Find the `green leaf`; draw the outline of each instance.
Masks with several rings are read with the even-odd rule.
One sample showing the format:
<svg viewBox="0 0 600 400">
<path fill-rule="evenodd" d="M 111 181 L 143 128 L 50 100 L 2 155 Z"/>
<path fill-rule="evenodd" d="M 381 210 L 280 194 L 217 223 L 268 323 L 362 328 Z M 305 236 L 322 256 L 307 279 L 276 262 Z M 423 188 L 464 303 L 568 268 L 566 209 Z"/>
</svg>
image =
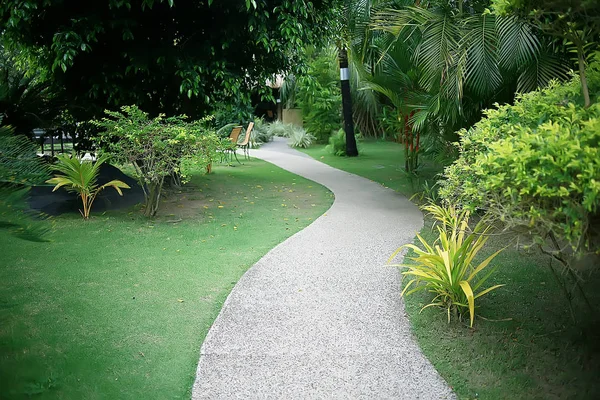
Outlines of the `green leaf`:
<svg viewBox="0 0 600 400">
<path fill-rule="evenodd" d="M 474 308 L 474 296 L 470 286 L 468 282 L 466 281 L 462 281 L 459 283 L 467 298 L 469 308 L 470 316 L 470 326 L 472 327 L 473 325 L 475 313 Z"/>
</svg>

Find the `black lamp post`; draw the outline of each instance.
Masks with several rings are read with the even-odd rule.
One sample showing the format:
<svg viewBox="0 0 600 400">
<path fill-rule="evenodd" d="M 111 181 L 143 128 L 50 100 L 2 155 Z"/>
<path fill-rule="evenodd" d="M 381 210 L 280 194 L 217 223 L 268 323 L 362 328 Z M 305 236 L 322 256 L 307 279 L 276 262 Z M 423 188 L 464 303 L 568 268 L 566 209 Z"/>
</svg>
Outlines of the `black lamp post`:
<svg viewBox="0 0 600 400">
<path fill-rule="evenodd" d="M 342 104 L 344 123 L 344 128 L 346 136 L 346 156 L 358 156 L 358 152 L 354 132 L 354 127 L 352 115 L 352 103 L 349 80 L 348 59 L 347 50 L 341 46 L 339 53 L 340 74 L 341 86 Z"/>
</svg>

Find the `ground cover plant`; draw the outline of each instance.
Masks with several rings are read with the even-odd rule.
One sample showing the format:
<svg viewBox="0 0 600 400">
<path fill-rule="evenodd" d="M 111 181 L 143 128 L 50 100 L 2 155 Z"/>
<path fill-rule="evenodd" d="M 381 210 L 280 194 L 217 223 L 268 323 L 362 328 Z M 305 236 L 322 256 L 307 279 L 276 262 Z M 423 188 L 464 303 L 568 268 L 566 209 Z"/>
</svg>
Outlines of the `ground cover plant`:
<svg viewBox="0 0 600 400">
<path fill-rule="evenodd" d="M 344 129 L 340 129 L 336 132 L 332 132 L 332 133 L 329 139 L 329 143 L 326 147 L 327 151 L 336 156 L 346 156 L 346 139 Z"/>
<path fill-rule="evenodd" d="M 272 247 L 309 224 L 329 207 L 334 197 L 322 187 L 261 161 L 250 160 L 235 168 L 216 165 L 211 175 L 193 174 L 189 183 L 163 199 L 160 214 L 152 220 L 145 219 L 137 209 L 93 215 L 84 225 L 78 213 L 54 218 L 55 229 L 47 243 L 31 243 L 1 232 L 0 277 L 0 398 L 5 399 L 78 399 L 150 399 L 189 398 L 201 344 L 228 293 L 243 273 Z"/>
<path fill-rule="evenodd" d="M 289 138 L 289 142 L 288 142 L 291 147 L 300 148 L 308 148 L 312 144 L 315 139 L 313 135 L 301 127 L 293 126 Z"/>
<path fill-rule="evenodd" d="M 431 307 L 420 312 L 423 307 L 431 301 L 431 294 L 424 291 L 407 296 L 404 301 L 416 337 L 424 353 L 461 399 L 547 399 L 570 398 L 594 399 L 600 396 L 600 384 L 597 378 L 600 374 L 600 324 L 596 315 L 590 312 L 581 299 L 575 299 L 574 309 L 577 324 L 571 319 L 568 302 L 548 266 L 548 258 L 532 251 L 520 251 L 510 246 L 498 255 L 493 262 L 497 269 L 485 284 L 492 286 L 499 284 L 505 285 L 481 298 L 477 321 L 471 329 L 468 322 L 447 322 L 446 310 Z M 303 151 L 332 166 L 373 180 L 407 195 L 413 194 L 412 186 L 401 172 L 403 168 L 402 147 L 392 142 L 363 142 L 364 150 L 359 157 L 350 160 L 327 154 L 322 146 L 315 146 Z M 486 249 L 474 261 L 479 263 L 506 245 L 510 238 L 506 236 L 491 236 Z M 600 284 L 598 275 L 583 284 L 593 305 L 600 301 L 600 294 L 592 289 Z M 438 234 L 431 229 L 432 221 L 426 221 L 420 235 L 428 242 L 433 242 Z"/>
</svg>

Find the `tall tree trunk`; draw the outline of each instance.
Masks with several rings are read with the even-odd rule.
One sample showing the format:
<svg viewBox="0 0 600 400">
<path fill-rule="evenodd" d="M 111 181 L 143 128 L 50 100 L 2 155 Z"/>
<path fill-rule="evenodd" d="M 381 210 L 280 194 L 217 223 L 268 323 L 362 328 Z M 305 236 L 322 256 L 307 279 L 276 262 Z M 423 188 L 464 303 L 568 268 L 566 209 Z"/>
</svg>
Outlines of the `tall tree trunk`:
<svg viewBox="0 0 600 400">
<path fill-rule="evenodd" d="M 354 132 L 354 125 L 352 115 L 352 102 L 349 82 L 348 61 L 348 57 L 347 50 L 342 46 L 340 46 L 339 53 L 340 74 L 343 115 L 344 119 L 344 128 L 346 136 L 346 155 L 351 157 L 358 156 L 358 152 Z"/>
</svg>

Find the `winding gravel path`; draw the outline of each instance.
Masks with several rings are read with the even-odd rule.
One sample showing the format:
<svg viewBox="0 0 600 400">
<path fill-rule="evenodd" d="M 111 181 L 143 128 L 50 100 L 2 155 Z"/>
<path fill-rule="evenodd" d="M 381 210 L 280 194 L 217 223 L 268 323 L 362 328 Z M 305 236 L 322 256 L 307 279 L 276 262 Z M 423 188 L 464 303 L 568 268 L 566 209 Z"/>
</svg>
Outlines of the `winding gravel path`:
<svg viewBox="0 0 600 400">
<path fill-rule="evenodd" d="M 192 395 L 193 399 L 237 399 L 357 398 L 444 399 L 455 398 L 451 390 L 421 353 L 413 337 L 400 295 L 399 270 L 384 266 L 387 257 L 402 244 L 410 242 L 422 225 L 422 215 L 412 203 L 397 193 L 367 179 L 332 168 L 288 147 L 284 139 L 277 139 L 258 150 L 250 151 L 252 155 L 326 186 L 335 194 L 334 206 L 312 224 L 273 249 L 248 271 L 233 289 L 203 344 Z"/>
</svg>

